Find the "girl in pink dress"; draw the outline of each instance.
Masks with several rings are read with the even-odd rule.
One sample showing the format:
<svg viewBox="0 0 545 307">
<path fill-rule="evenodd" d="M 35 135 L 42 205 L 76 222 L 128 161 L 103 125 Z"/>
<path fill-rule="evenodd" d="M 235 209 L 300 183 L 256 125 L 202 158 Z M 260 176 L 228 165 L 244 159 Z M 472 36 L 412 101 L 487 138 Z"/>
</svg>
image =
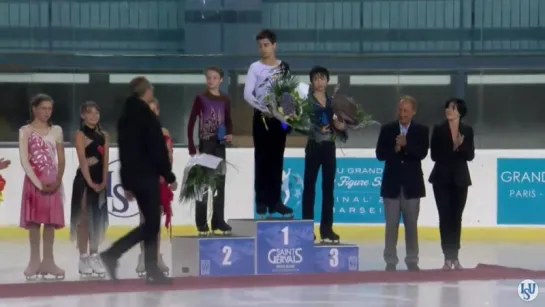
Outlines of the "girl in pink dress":
<svg viewBox="0 0 545 307">
<path fill-rule="evenodd" d="M 33 279 L 40 274 L 44 277 L 51 275 L 58 279 L 64 279 L 65 271 L 55 264 L 53 252 L 54 236 L 54 231 L 65 226 L 63 207 L 62 178 L 65 167 L 65 159 L 62 128 L 52 124 L 50 119 L 53 111 L 53 99 L 46 94 L 39 94 L 32 99 L 30 104 L 31 118 L 28 125 L 21 127 L 19 134 L 19 152 L 22 166 L 25 172 L 23 187 L 21 208 L 20 227 L 29 230 L 30 252 L 30 260 L 24 274 L 28 279 Z M 40 257 L 40 247 L 43 243 L 43 258 Z M 43 225 L 43 235 L 40 236 L 41 225 Z M 39 242 L 42 237 L 44 242 Z"/>
</svg>

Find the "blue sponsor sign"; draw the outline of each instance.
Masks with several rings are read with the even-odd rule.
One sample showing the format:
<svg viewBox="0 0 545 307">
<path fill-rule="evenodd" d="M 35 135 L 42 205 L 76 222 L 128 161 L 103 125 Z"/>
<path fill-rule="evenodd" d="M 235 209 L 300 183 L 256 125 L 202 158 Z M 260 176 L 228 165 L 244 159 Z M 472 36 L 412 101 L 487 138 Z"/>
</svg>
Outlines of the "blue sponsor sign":
<svg viewBox="0 0 545 307">
<path fill-rule="evenodd" d="M 312 221 L 296 220 L 292 221 L 286 220 L 257 221 L 257 274 L 283 274 L 312 273 L 314 268 L 314 224 Z"/>
<path fill-rule="evenodd" d="M 334 218 L 335 223 L 384 223 L 383 205 L 380 190 L 384 164 L 373 158 L 337 158 L 337 165 L 334 192 L 335 197 Z M 295 218 L 300 220 L 302 213 L 302 198 L 304 186 L 304 158 L 284 158 L 284 165 L 282 191 L 282 200 L 284 204 L 294 209 Z M 322 173 L 320 169 L 316 183 L 315 210 L 315 221 L 319 223 L 321 216 L 322 194 L 321 196 Z"/>
<path fill-rule="evenodd" d="M 497 224 L 510 225 L 545 225 L 545 159 L 516 158 L 512 159 L 508 158 L 497 159 Z"/>
<path fill-rule="evenodd" d="M 213 237 L 209 238 L 204 238 L 199 240 L 199 271 L 201 276 L 230 276 L 251 275 L 255 274 L 255 239 L 247 237 L 238 238 L 234 237 Z"/>
</svg>

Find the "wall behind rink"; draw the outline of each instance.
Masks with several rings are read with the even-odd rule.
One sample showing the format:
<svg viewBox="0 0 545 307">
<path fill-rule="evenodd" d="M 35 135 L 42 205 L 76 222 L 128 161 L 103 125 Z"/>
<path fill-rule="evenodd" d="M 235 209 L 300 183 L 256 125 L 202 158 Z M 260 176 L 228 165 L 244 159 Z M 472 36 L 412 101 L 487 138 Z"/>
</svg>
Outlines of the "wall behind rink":
<svg viewBox="0 0 545 307">
<path fill-rule="evenodd" d="M 418 110 L 415 120 L 430 126 L 440 121 L 444 113 L 443 102 L 448 97 L 465 97 L 469 110 L 465 122 L 473 126 L 476 133 L 476 147 L 480 149 L 536 149 L 545 148 L 545 139 L 541 137 L 545 132 L 545 124 L 541 115 L 545 110 L 543 99 L 545 95 L 545 74 L 534 71 L 475 71 L 463 73 L 452 71 L 368 71 L 364 69 L 348 72 L 331 68 L 330 92 L 339 83 L 343 92 L 353 97 L 379 123 L 389 122 L 395 115 L 396 103 L 401 95 L 410 95 L 418 99 Z M 138 73 L 88 72 L 83 70 L 78 73 L 41 72 L 0 73 L 0 130 L 0 141 L 17 142 L 19 127 L 29 119 L 28 102 L 33 95 L 42 92 L 50 94 L 56 100 L 53 121 L 64 128 L 65 142 L 73 141 L 73 133 L 79 126 L 78 110 L 82 102 L 89 100 L 97 102 L 101 108 L 101 124 L 115 138 L 116 122 L 127 94 L 127 83 L 135 76 L 141 74 L 149 78 L 156 88 L 155 93 L 161 104 L 161 122 L 169 129 L 176 145 L 187 145 L 187 122 L 194 96 L 203 91 L 204 78 L 201 74 L 176 72 L 162 73 L 147 71 Z M 239 147 L 251 147 L 251 119 L 254 110 L 244 101 L 242 94 L 245 80 L 245 70 L 228 71 L 222 90 L 230 95 L 234 123 L 235 145 Z M 380 125 L 374 125 L 364 130 L 352 133 L 345 147 L 358 148 L 374 148 Z M 308 81 L 308 70 L 311 66 L 294 71 L 302 81 Z M 297 143 L 289 142 L 290 146 L 304 146 L 304 141 Z M 289 62 L 295 66 L 298 62 Z"/>
<path fill-rule="evenodd" d="M 470 187 L 463 223 L 465 227 L 465 239 L 508 240 L 545 240 L 545 155 L 545 151 L 524 151 L 478 150 L 474 161 L 469 164 L 474 186 Z M 338 149 L 339 166 L 337 170 L 336 205 L 336 229 L 346 238 L 383 238 L 381 200 L 377 197 L 380 186 L 380 176 L 382 164 L 374 159 L 374 150 L 362 149 Z M 227 175 L 226 198 L 226 218 L 253 218 L 253 149 L 229 149 L 227 155 L 230 164 Z M 12 167 L 1 172 L 7 183 L 4 192 L 4 201 L 0 206 L 0 237 L 23 235 L 23 231 L 14 229 L 18 225 L 21 199 L 21 192 L 24 173 L 19 163 L 18 149 L 0 149 L 0 156 L 13 161 Z M 116 148 L 110 150 L 111 163 L 110 167 L 111 179 L 108 189 L 108 202 L 112 235 L 117 235 L 138 223 L 136 204 L 127 202 L 123 197 L 123 192 L 119 182 Z M 428 183 L 426 198 L 422 199 L 419 223 L 421 237 L 429 239 L 437 239 L 438 218 L 431 187 Z M 189 205 L 175 202 L 173 222 L 175 233 L 193 233 L 194 212 Z M 72 190 L 72 183 L 77 167 L 77 158 L 74 148 L 66 148 L 66 169 L 64 177 L 65 219 L 69 220 L 69 202 Z M 285 172 L 290 174 L 289 178 L 301 176 L 302 166 L 293 163 L 302 163 L 303 149 L 285 149 Z M 288 180 L 283 191 L 283 199 L 300 214 L 301 207 L 297 200 L 298 189 L 297 180 Z M 190 157 L 185 149 L 175 149 L 174 154 L 174 167 L 176 175 L 181 182 L 183 169 Z M 424 175 L 428 176 L 433 165 L 430 159 L 426 159 L 423 164 Z"/>
</svg>

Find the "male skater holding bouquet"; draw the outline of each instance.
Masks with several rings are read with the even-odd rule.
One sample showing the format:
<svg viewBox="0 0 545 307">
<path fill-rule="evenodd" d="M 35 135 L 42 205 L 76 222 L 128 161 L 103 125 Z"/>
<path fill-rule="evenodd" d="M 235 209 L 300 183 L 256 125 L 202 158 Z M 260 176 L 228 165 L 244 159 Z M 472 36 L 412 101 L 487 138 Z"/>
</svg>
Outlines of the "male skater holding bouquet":
<svg viewBox="0 0 545 307">
<path fill-rule="evenodd" d="M 117 241 L 106 251 L 101 253 L 100 257 L 112 280 L 117 280 L 116 270 L 119 258 L 136 244 L 144 240 L 144 253 L 146 278 L 147 284 L 171 284 L 172 280 L 164 276 L 158 265 L 158 240 L 161 223 L 161 205 L 159 184 L 161 175 L 173 191 L 177 188 L 176 178 L 172 171 L 169 155 L 164 139 L 162 128 L 157 116 L 153 112 L 146 101 L 150 101 L 153 97 L 153 88 L 150 82 L 144 77 L 136 77 L 130 82 L 131 96 L 126 100 L 122 114 L 118 122 L 118 145 L 120 166 L 120 179 L 128 201 L 136 199 L 138 206 L 143 217 L 143 223 Z"/>
<path fill-rule="evenodd" d="M 284 216 L 293 216 L 293 210 L 282 203 L 281 196 L 281 190 L 283 166 L 283 159 L 287 134 L 292 130 L 270 114 L 265 106 L 264 100 L 269 90 L 269 84 L 273 80 L 289 73 L 289 68 L 288 64 L 277 59 L 275 54 L 277 38 L 275 33 L 270 30 L 262 30 L 256 37 L 261 59 L 251 64 L 247 74 L 244 90 L 244 99 L 254 108 L 253 125 L 253 133 L 255 168 L 254 183 L 256 207 L 256 212 L 260 215 L 279 213 Z"/>
<path fill-rule="evenodd" d="M 188 143 L 189 155 L 194 156 L 197 152 L 193 138 L 196 119 L 199 117 L 199 152 L 216 156 L 226 160 L 226 150 L 225 143 L 232 142 L 232 122 L 230 112 L 229 97 L 219 92 L 219 86 L 223 81 L 224 73 L 222 69 L 218 67 L 207 67 L 205 71 L 207 90 L 203 93 L 196 96 L 191 111 L 188 124 Z M 211 228 L 213 232 L 218 230 L 224 233 L 228 233 L 233 229 L 226 223 L 224 218 L 225 196 L 225 175 L 219 177 L 216 183 L 217 192 L 214 196 L 213 201 L 213 210 L 211 224 Z M 207 211 L 206 198 L 196 204 L 196 224 L 198 232 L 202 234 L 208 233 L 210 229 L 207 223 Z"/>
<path fill-rule="evenodd" d="M 311 119 L 311 128 L 305 150 L 304 188 L 302 200 L 302 215 L 303 219 L 314 220 L 314 210 L 316 187 L 316 182 L 319 171 L 322 167 L 322 204 L 320 228 L 320 236 L 323 242 L 326 240 L 338 243 L 340 238 L 333 230 L 334 185 L 336 170 L 336 148 L 335 144 L 336 138 L 343 142 L 347 141 L 346 125 L 334 117 L 331 98 L 326 92 L 330 75 L 328 70 L 324 67 L 316 66 L 310 71 L 309 75 L 312 87 L 312 91 L 308 97 L 309 104 L 312 108 L 313 112 Z"/>
</svg>

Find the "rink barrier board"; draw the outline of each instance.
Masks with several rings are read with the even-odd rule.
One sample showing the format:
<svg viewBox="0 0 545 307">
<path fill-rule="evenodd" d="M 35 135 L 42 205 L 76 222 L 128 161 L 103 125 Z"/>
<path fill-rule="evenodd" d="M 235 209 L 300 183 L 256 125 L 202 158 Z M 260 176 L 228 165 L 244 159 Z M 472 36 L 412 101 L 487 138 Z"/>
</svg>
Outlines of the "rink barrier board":
<svg viewBox="0 0 545 307">
<path fill-rule="evenodd" d="M 545 243 L 545 228 L 519 227 L 464 227 L 462 233 L 462 241 L 467 242 L 515 243 Z M 380 242 L 384 240 L 385 231 L 383 226 L 371 226 L 335 225 L 334 229 L 341 237 L 341 242 Z M 0 226 L 0 240 L 6 240 L 23 241 L 28 239 L 28 232 L 24 229 L 14 226 L 10 227 Z M 418 231 L 420 240 L 425 241 L 440 241 L 439 232 L 437 227 L 419 227 Z M 111 226 L 108 230 L 106 236 L 108 240 L 113 240 L 119 238 L 131 230 L 133 227 L 123 226 Z M 173 236 L 192 236 L 197 234 L 195 227 L 188 225 L 179 226 L 173 226 Z M 69 231 L 67 227 L 56 232 L 56 239 L 67 241 L 69 240 Z M 403 242 L 404 238 L 403 226 L 400 226 L 399 238 L 399 242 Z M 162 232 L 163 239 L 169 239 L 168 231 L 163 227 Z M 315 224 L 315 233 L 319 234 L 319 227 Z"/>
<path fill-rule="evenodd" d="M 545 157 L 545 150 L 477 150 L 475 158 L 469 165 L 473 183 L 469 191 L 463 219 L 463 241 L 527 242 L 545 242 Z M 335 229 L 345 241 L 382 241 L 384 237 L 384 223 L 383 208 L 380 198 L 380 181 L 383 165 L 375 159 L 373 149 L 347 149 L 337 151 L 337 170 L 338 180 L 335 189 Z M 253 173 L 253 148 L 231 148 L 226 152 L 229 163 L 226 184 L 226 219 L 254 219 Z M 12 165 L 0 173 L 7 181 L 3 195 L 4 200 L 0 205 L 0 239 L 26 239 L 26 232 L 16 227 L 19 223 L 22 186 L 24 173 L 19 163 L 18 148 L 0 148 L 0 157 L 12 160 Z M 135 202 L 125 201 L 119 178 L 118 148 L 110 148 L 109 180 L 107 190 L 110 228 L 107 235 L 109 239 L 117 238 L 139 223 L 138 210 Z M 284 173 L 290 173 L 287 188 L 283 186 L 283 198 L 294 210 L 296 219 L 300 219 L 301 211 L 300 199 L 302 187 L 298 183 L 303 176 L 304 148 L 285 148 Z M 438 241 L 439 237 L 438 230 L 438 216 L 431 185 L 426 182 L 427 195 L 420 201 L 419 233 L 422 240 Z M 195 235 L 194 218 L 194 207 L 177 203 L 178 191 L 172 204 L 173 212 L 172 222 L 175 235 Z M 64 210 L 66 227 L 70 220 L 70 204 L 72 185 L 78 164 L 74 148 L 65 148 L 66 166 L 63 182 L 65 203 Z M 173 169 L 180 181 L 189 156 L 186 148 L 175 148 Z M 529 173 L 542 176 L 530 182 L 514 182 L 515 174 Z M 426 178 L 434 166 L 429 157 L 422 162 L 423 173 Z M 68 239 L 68 229 L 57 232 L 60 239 Z M 320 204 L 321 193 L 317 193 L 316 204 Z M 320 210 L 316 210 L 315 221 L 319 221 Z M 163 235 L 167 238 L 167 232 L 163 229 Z"/>
</svg>

